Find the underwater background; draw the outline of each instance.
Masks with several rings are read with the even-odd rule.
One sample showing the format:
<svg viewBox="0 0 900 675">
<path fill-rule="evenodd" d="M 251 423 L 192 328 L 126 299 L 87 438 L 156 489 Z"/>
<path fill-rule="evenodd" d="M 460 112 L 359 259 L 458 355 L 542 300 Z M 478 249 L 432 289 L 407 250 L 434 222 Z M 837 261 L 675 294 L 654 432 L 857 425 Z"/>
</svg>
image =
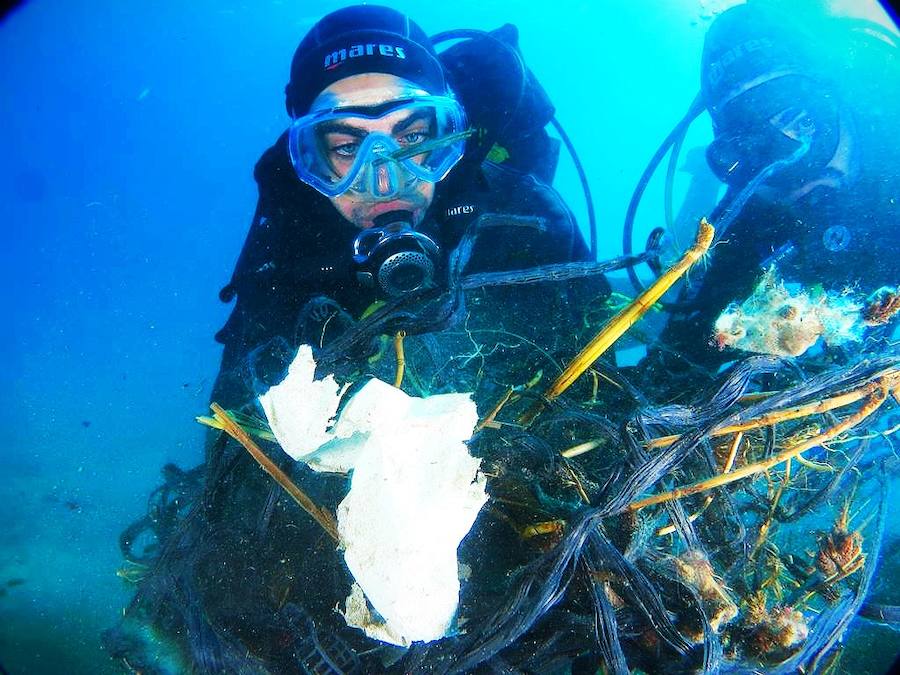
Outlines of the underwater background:
<svg viewBox="0 0 900 675">
<path fill-rule="evenodd" d="M 221 349 L 212 339 L 231 309 L 217 300 L 218 290 L 229 278 L 253 213 L 257 193 L 251 172 L 258 157 L 287 126 L 283 92 L 292 52 L 309 27 L 324 14 L 348 3 L 319 0 L 240 2 L 25 2 L 0 24 L 0 220 L 3 230 L 0 271 L 7 317 L 0 339 L 2 389 L 0 467 L 0 662 L 8 673 L 121 673 L 100 647 L 99 633 L 113 623 L 134 589 L 115 574 L 121 562 L 117 539 L 124 527 L 145 512 L 147 495 L 160 481 L 160 468 L 168 461 L 188 468 L 202 461 L 203 431 L 193 418 L 205 412 Z M 510 2 L 459 0 L 451 5 L 387 0 L 432 33 L 462 27 L 490 30 L 510 21 L 518 26 L 523 55 L 557 107 L 557 116 L 575 143 L 590 180 L 600 225 L 600 259 L 621 253 L 621 225 L 631 192 L 646 162 L 697 93 L 703 34 L 715 15 L 734 3 L 714 0 Z M 900 636 L 885 627 L 856 621 L 841 665 L 848 672 L 884 672 L 900 648 Z M 705 116 L 691 130 L 674 190 L 679 205 L 690 173 L 707 173 L 710 209 L 719 188 L 694 148 L 712 138 Z M 883 602 L 896 602 L 900 514 L 890 515 L 883 565 L 874 585 Z M 555 184 L 586 227 L 584 198 L 571 160 L 563 153 Z M 636 243 L 662 221 L 660 176 L 655 177 L 639 211 Z M 889 22 L 876 2 L 845 2 L 859 14 Z"/>
</svg>

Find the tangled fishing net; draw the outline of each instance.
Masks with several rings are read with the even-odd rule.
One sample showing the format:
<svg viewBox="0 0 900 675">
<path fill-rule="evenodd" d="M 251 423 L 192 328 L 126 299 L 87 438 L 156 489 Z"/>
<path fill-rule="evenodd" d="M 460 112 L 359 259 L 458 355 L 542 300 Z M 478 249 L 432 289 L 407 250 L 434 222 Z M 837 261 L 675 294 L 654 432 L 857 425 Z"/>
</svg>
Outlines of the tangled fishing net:
<svg viewBox="0 0 900 675">
<path fill-rule="evenodd" d="M 281 452 L 257 404 L 217 410 L 206 422 L 220 429 L 207 465 L 190 473 L 168 467 L 165 485 L 152 495 L 149 514 L 122 534 L 126 576 L 138 589 L 120 625 L 104 635 L 111 654 L 138 672 L 330 673 L 595 672 L 818 672 L 833 666 L 848 626 L 858 614 L 896 622 L 898 609 L 868 602 L 884 537 L 888 482 L 898 463 L 891 444 L 900 390 L 900 358 L 882 347 L 876 357 L 857 345 L 838 360 L 827 353 L 802 361 L 763 355 L 746 357 L 715 378 L 685 380 L 679 404 L 655 401 L 652 382 L 666 373 L 644 374 L 640 389 L 630 380 L 640 374 L 613 367 L 601 355 L 669 287 L 656 288 L 622 309 L 592 341 L 598 315 L 614 313 L 609 299 L 573 307 L 562 289 L 583 281 L 585 298 L 596 275 L 635 260 L 465 277 L 465 244 L 451 274 L 451 292 L 426 291 L 389 303 L 315 352 L 320 376 L 331 375 L 354 391 L 373 374 L 415 396 L 472 391 L 480 420 L 467 446 L 486 482 L 487 500 L 458 550 L 461 586 L 453 628 L 442 638 L 397 648 L 348 625 L 338 610 L 354 583 L 336 542 L 334 515 L 349 486 L 346 475 L 317 473 Z M 257 393 L 280 378 L 296 347 L 279 343 L 267 353 L 283 352 L 282 364 L 267 376 L 250 366 Z M 660 278 L 669 284 L 704 252 L 699 243 L 680 269 Z M 510 299 L 521 283 L 542 296 Z"/>
</svg>

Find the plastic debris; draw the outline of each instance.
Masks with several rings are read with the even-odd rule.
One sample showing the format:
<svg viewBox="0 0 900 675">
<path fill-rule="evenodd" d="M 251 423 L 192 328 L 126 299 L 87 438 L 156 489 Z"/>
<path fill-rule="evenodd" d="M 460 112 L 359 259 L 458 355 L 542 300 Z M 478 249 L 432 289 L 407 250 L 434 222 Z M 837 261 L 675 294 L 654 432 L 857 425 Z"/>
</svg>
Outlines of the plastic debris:
<svg viewBox="0 0 900 675">
<path fill-rule="evenodd" d="M 399 389 L 377 379 L 370 380 L 347 402 L 331 429 L 327 428 L 337 409 L 341 391 L 331 375 L 320 381 L 314 381 L 315 364 L 309 346 L 302 346 L 283 381 L 260 398 L 276 439 L 291 456 L 319 471 L 353 472 L 350 491 L 338 507 L 338 529 L 346 563 L 356 581 L 344 614 L 347 623 L 364 630 L 370 637 L 401 646 L 447 636 L 458 607 L 460 586 L 457 550 L 487 498 L 484 475 L 479 474 L 480 460 L 471 456 L 466 445 L 479 419 L 470 394 L 456 393 L 421 398 L 409 396 Z"/>
<path fill-rule="evenodd" d="M 460 588 L 457 549 L 487 499 L 484 476 L 478 473 L 481 461 L 470 456 L 466 444 L 478 420 L 475 405 L 467 394 L 449 394 L 424 398 L 410 397 L 380 380 L 372 380 L 363 388 L 371 391 L 372 412 L 393 407 L 395 416 L 373 426 L 362 451 L 358 455 L 349 492 L 338 508 L 338 526 L 347 566 L 383 622 L 374 621 L 352 593 L 345 614 L 348 623 L 364 629 L 372 637 L 404 647 L 414 641 L 428 641 L 447 636 L 457 609 Z M 397 394 L 406 399 L 406 405 L 397 410 Z"/>
<path fill-rule="evenodd" d="M 337 410 L 341 396 L 347 388 L 339 387 L 333 376 L 329 375 L 321 380 L 315 380 L 316 365 L 310 345 L 302 345 L 290 365 L 286 376 L 282 382 L 272 387 L 259 398 L 271 430 L 282 449 L 295 460 L 303 460 L 316 470 L 343 471 L 343 465 L 320 461 L 314 454 L 324 444 L 336 435 L 327 429 Z"/>
<path fill-rule="evenodd" d="M 720 350 L 729 347 L 744 351 L 780 356 L 801 356 L 822 338 L 827 345 L 834 346 L 860 341 L 865 327 L 861 313 L 862 305 L 849 296 L 831 294 L 821 290 L 800 289 L 793 293 L 787 289 L 773 265 L 765 273 L 750 296 L 740 304 L 732 303 L 715 322 L 715 340 Z"/>
</svg>

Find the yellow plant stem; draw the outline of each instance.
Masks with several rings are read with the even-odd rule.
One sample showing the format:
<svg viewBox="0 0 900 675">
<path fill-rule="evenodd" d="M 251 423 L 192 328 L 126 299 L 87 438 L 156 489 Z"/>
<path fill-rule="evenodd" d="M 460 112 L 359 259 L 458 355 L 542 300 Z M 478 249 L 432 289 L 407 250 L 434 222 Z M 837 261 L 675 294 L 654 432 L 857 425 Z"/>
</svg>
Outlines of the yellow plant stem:
<svg viewBox="0 0 900 675">
<path fill-rule="evenodd" d="M 475 428 L 475 431 L 479 431 L 484 428 L 491 428 L 496 429 L 500 428 L 500 424 L 495 421 L 497 415 L 510 400 L 515 392 L 515 388 L 510 387 L 504 396 L 491 410 L 484 418 L 479 421 Z"/>
<path fill-rule="evenodd" d="M 396 356 L 397 364 L 394 386 L 399 389 L 402 384 L 405 371 L 405 355 L 403 342 L 407 332 L 400 330 L 395 334 L 393 343 Z"/>
<path fill-rule="evenodd" d="M 582 499 L 586 504 L 590 505 L 590 500 L 578 476 L 572 468 L 572 467 L 567 465 L 566 467 L 571 477 L 574 486 Z"/>
<path fill-rule="evenodd" d="M 598 447 L 602 444 L 602 441 L 598 439 L 584 442 L 571 447 L 564 450 L 560 453 L 562 457 L 569 459 L 573 458 L 590 451 Z"/>
<path fill-rule="evenodd" d="M 790 481 L 791 475 L 792 458 L 788 458 L 785 463 L 785 467 L 783 479 L 775 493 L 770 504 L 766 519 L 761 525 L 758 536 L 753 548 L 750 553 L 749 558 L 751 561 L 755 560 L 757 554 L 765 542 L 769 534 L 778 505 L 782 496 Z"/>
<path fill-rule="evenodd" d="M 202 416 L 198 416 L 194 419 L 201 424 L 220 431 L 224 430 L 222 425 L 215 417 Z M 275 436 L 269 431 L 262 429 L 253 428 L 251 429 L 243 429 L 247 432 L 267 441 L 275 442 L 276 440 Z"/>
<path fill-rule="evenodd" d="M 713 502 L 713 497 L 710 495 L 705 498 L 703 503 L 697 511 L 688 516 L 688 522 L 693 523 L 709 506 Z M 677 530 L 676 525 L 671 524 L 666 526 L 661 527 L 656 530 L 655 535 L 662 536 L 674 533 Z"/>
<path fill-rule="evenodd" d="M 770 412 L 750 420 L 718 429 L 713 432 L 712 436 L 717 437 L 773 425 L 780 422 L 789 421 L 812 415 L 826 412 L 855 403 L 867 397 L 876 389 L 884 385 L 871 382 L 863 386 L 840 395 L 803 405 Z M 680 439 L 680 435 L 672 435 L 653 439 L 647 442 L 647 448 L 656 448 L 667 447 Z M 896 385 L 896 381 L 900 378 L 900 371 L 890 371 L 881 376 L 891 384 Z"/>
<path fill-rule="evenodd" d="M 545 521 L 526 526 L 520 529 L 520 534 L 523 539 L 529 539 L 538 536 L 550 534 L 558 534 L 564 530 L 566 523 L 564 520 L 558 519 L 557 520 Z"/>
<path fill-rule="evenodd" d="M 826 472 L 834 472 L 835 468 L 829 464 L 806 459 L 802 455 L 798 455 L 795 459 L 804 467 L 813 471 Z"/>
<path fill-rule="evenodd" d="M 312 499 L 295 484 L 280 468 L 276 466 L 254 442 L 244 430 L 238 425 L 234 421 L 222 407 L 213 401 L 210 406 L 216 419 L 221 425 L 222 429 L 243 446 L 264 471 L 270 475 L 294 500 L 307 513 L 338 543 L 339 539 L 336 519 L 331 513 L 315 504 Z"/>
<path fill-rule="evenodd" d="M 827 430 L 810 438 L 796 439 L 780 452 L 762 461 L 742 466 L 728 473 L 724 473 L 696 483 L 644 498 L 631 503 L 625 510 L 632 512 L 649 506 L 666 502 L 707 491 L 768 470 L 798 456 L 807 450 L 825 443 L 859 424 L 879 409 L 886 399 L 888 391 L 887 383 L 879 379 L 877 389 L 873 391 L 860 410 Z"/>
<path fill-rule="evenodd" d="M 692 247 L 670 268 L 639 296 L 615 316 L 572 361 L 546 391 L 543 396 L 543 401 L 539 401 L 522 415 L 520 423 L 528 425 L 543 408 L 545 402 L 552 401 L 565 391 L 632 326 L 637 322 L 688 269 L 708 251 L 714 237 L 714 229 L 704 217 L 700 222 L 697 237 Z"/>
<path fill-rule="evenodd" d="M 731 470 L 734 464 L 738 450 L 743 439 L 743 433 L 738 432 L 734 437 L 729 447 L 729 453 L 722 472 L 726 474 Z M 688 516 L 688 521 L 692 523 L 709 507 L 713 500 L 713 495 L 708 495 L 698 510 Z M 656 534 L 662 536 L 673 533 L 676 529 L 675 524 L 671 524 L 657 529 Z"/>
<path fill-rule="evenodd" d="M 738 450 L 739 449 L 743 439 L 743 432 L 737 432 L 735 435 L 729 449 L 729 453 L 723 468 L 723 473 L 729 473 L 733 467 L 735 462 Z"/>
<path fill-rule="evenodd" d="M 738 402 L 744 404 L 756 402 L 764 400 L 779 392 L 770 391 L 768 392 L 754 392 L 746 394 L 740 397 Z"/>
</svg>

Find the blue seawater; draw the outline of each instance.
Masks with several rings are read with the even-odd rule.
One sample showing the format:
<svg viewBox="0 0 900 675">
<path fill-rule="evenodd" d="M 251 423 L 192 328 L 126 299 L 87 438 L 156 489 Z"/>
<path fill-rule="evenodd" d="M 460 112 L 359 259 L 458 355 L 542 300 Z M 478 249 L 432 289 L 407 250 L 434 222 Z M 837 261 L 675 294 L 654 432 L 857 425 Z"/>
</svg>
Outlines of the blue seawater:
<svg viewBox="0 0 900 675">
<path fill-rule="evenodd" d="M 256 191 L 251 169 L 259 156 L 287 126 L 283 95 L 292 51 L 313 22 L 345 2 L 276 0 L 172 3 L 32 0 L 8 12 L 0 25 L 0 198 L 0 282 L 4 299 L 0 378 L 0 665 L 10 673 L 122 673 L 101 647 L 99 634 L 115 622 L 134 589 L 115 575 L 121 563 L 117 536 L 141 514 L 166 462 L 192 467 L 202 460 L 203 432 L 193 417 L 205 413 L 221 350 L 212 338 L 229 314 L 216 292 L 228 280 L 254 210 Z M 620 254 L 620 227 L 631 192 L 644 164 L 696 95 L 702 38 L 713 16 L 730 4 L 724 0 L 674 0 L 658 2 L 558 0 L 552 3 L 507 3 L 488 0 L 458 0 L 453 4 L 385 0 L 433 33 L 457 27 L 488 29 L 515 22 L 528 64 L 546 88 L 584 163 L 596 199 L 600 259 Z M 857 621 L 851 630 L 845 666 L 855 672 L 881 672 L 900 647 L 900 637 L 885 628 Z M 586 212 L 577 173 L 564 155 L 555 183 L 585 228 Z M 883 576 L 896 573 L 899 526 L 895 512 L 889 519 Z M 642 243 L 662 215 L 647 207 L 639 215 L 635 240 Z M 702 147 L 711 137 L 708 120 L 694 125 L 684 148 Z M 663 187 L 658 174 L 649 188 L 645 203 L 660 204 Z M 707 175 L 708 197 L 713 200 L 720 186 Z M 675 204 L 684 197 L 686 180 L 678 179 Z M 891 582 L 875 585 L 897 600 Z"/>
</svg>

